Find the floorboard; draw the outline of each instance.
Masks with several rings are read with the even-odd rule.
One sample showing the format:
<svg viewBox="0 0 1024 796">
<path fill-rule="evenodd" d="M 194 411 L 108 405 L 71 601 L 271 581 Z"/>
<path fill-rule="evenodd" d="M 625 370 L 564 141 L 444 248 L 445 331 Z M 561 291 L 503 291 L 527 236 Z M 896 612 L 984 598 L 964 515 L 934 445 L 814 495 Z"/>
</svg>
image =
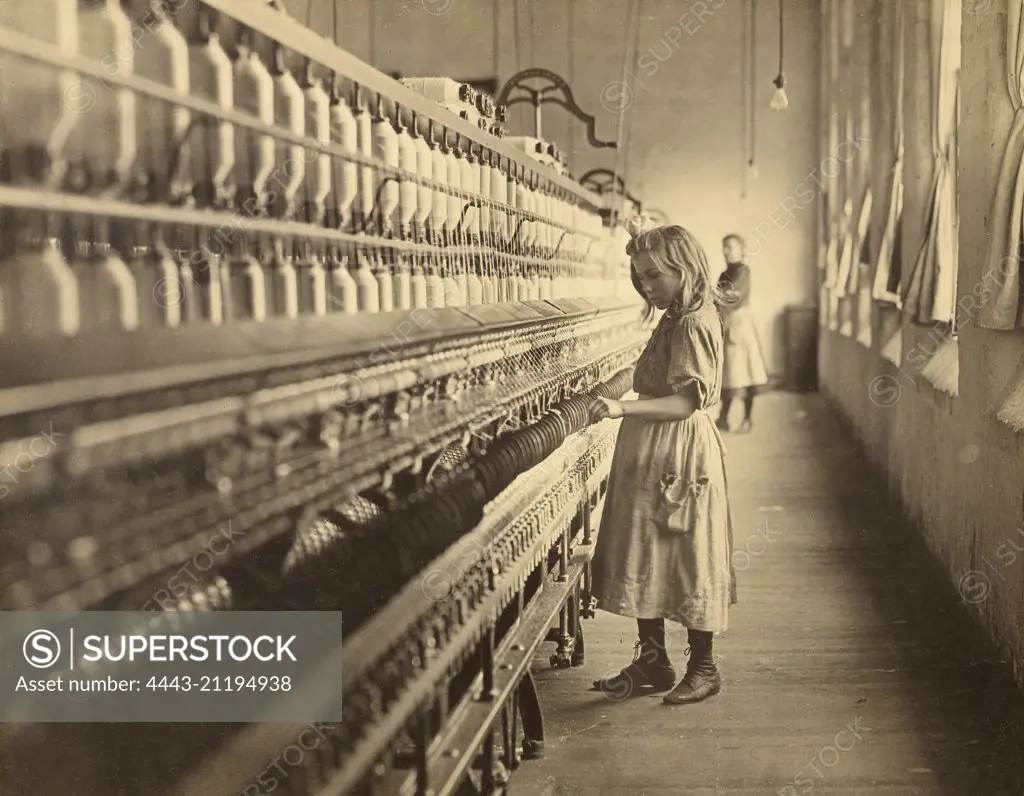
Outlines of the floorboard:
<svg viewBox="0 0 1024 796">
<path fill-rule="evenodd" d="M 973 626 L 968 610 L 915 534 L 890 507 L 879 485 L 819 396 L 774 393 L 759 398 L 755 430 L 747 436 L 726 435 L 727 463 L 735 517 L 739 597 L 728 631 L 716 640 L 715 652 L 726 683 L 720 696 L 696 706 L 669 708 L 649 694 L 617 701 L 588 690 L 591 680 L 613 672 L 632 659 L 636 623 L 602 612 L 585 623 L 587 661 L 583 668 L 552 670 L 546 645 L 534 664 L 548 725 L 545 758 L 524 763 L 512 782 L 513 792 L 533 796 L 733 796 L 819 794 L 842 796 L 1024 796 L 1024 745 L 1020 729 L 1024 706 L 1006 665 Z M 669 631 L 669 649 L 679 670 L 684 668 L 685 631 L 677 626 Z"/>
</svg>

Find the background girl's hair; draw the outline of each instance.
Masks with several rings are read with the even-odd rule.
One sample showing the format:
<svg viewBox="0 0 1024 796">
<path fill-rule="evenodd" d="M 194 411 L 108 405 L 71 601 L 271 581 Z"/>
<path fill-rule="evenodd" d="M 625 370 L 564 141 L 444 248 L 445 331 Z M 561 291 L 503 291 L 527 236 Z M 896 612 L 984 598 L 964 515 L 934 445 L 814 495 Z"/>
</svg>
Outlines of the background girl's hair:
<svg viewBox="0 0 1024 796">
<path fill-rule="evenodd" d="M 732 303 L 734 298 L 720 289 L 717 282 L 712 281 L 705 251 L 695 237 L 686 229 L 676 225 L 657 227 L 637 233 L 626 246 L 626 253 L 633 259 L 642 252 L 648 254 L 660 269 L 677 273 L 681 276 L 680 308 L 685 312 L 697 310 L 711 300 L 718 308 Z M 655 309 L 644 293 L 639 275 L 631 261 L 630 273 L 633 286 L 644 299 L 647 306 L 645 321 L 654 314 Z"/>
<path fill-rule="evenodd" d="M 731 241 L 735 241 L 746 251 L 746 246 L 744 238 L 739 235 L 734 233 L 731 233 L 724 236 L 722 240 L 723 247 Z"/>
</svg>

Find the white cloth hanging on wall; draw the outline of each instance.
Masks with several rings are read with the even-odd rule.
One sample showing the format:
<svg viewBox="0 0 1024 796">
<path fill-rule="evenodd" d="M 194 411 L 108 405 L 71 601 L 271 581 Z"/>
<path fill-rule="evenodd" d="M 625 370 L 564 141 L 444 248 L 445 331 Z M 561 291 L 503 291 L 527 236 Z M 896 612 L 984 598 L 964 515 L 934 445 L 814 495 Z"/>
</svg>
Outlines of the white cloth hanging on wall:
<svg viewBox="0 0 1024 796">
<path fill-rule="evenodd" d="M 905 21 L 903 0 L 894 0 L 893 7 L 894 22 L 893 27 L 893 143 L 894 161 L 891 169 L 885 221 L 881 237 L 873 283 L 873 298 L 901 306 L 899 291 L 891 292 L 888 287 L 894 260 L 899 256 L 896 247 L 900 244 L 895 238 L 902 211 L 903 197 L 904 120 L 903 103 L 905 78 L 904 39 Z"/>
<path fill-rule="evenodd" d="M 932 137 L 934 168 L 924 239 L 918 254 L 904 298 L 905 307 L 914 322 L 926 324 L 937 322 L 952 323 L 954 319 L 958 246 L 956 208 L 956 177 L 952 160 L 952 150 L 956 145 L 957 82 L 959 73 L 961 4 L 944 0 L 932 0 L 931 49 L 932 119 Z"/>
<path fill-rule="evenodd" d="M 985 271 L 981 278 L 984 285 L 993 287 L 979 314 L 977 324 L 985 329 L 1010 330 L 1024 326 L 1024 308 L 1021 301 L 1019 253 L 1022 235 L 1022 211 L 1024 207 L 1024 0 L 1008 0 L 1007 39 L 1006 45 L 1008 92 L 1015 113 L 1000 169 L 997 186 L 990 211 L 991 227 Z"/>
<path fill-rule="evenodd" d="M 838 230 L 833 222 L 826 253 L 826 272 L 824 286 L 828 301 L 828 309 L 827 313 L 828 323 L 828 328 L 834 331 L 839 329 L 839 314 L 840 296 L 837 286 L 837 280 L 839 268 L 838 255 Z"/>
<path fill-rule="evenodd" d="M 823 270 L 821 297 L 821 326 L 835 330 L 838 326 L 838 298 L 836 294 L 838 270 L 837 250 L 838 244 L 837 220 L 840 215 L 836 205 L 840 202 L 840 169 L 822 172 L 825 178 L 822 223 L 822 253 L 820 263 Z M 827 14 L 827 38 L 824 44 L 826 58 L 823 66 L 827 75 L 825 79 L 826 91 L 824 95 L 827 106 L 824 119 L 825 127 L 823 162 L 834 156 L 839 144 L 840 104 L 839 100 L 841 31 L 843 10 L 839 0 L 822 0 Z"/>
<path fill-rule="evenodd" d="M 846 286 L 846 294 L 851 295 L 859 295 L 860 289 L 860 272 L 861 254 L 863 247 L 863 243 L 868 234 L 870 224 L 873 199 L 871 188 L 867 186 L 860 203 L 860 209 L 851 243 L 851 262 L 846 266 L 850 269 Z"/>
<path fill-rule="evenodd" d="M 900 244 L 896 239 L 896 233 L 902 212 L 903 202 L 903 162 L 900 154 L 892 167 L 890 193 L 884 230 L 880 244 L 877 265 L 874 278 L 873 295 L 875 299 L 902 306 L 902 300 L 898 292 L 890 291 L 888 285 L 894 262 L 899 255 L 897 248 Z"/>
<path fill-rule="evenodd" d="M 844 203 L 840 229 L 841 229 L 840 248 L 838 259 L 838 265 L 835 280 L 835 287 L 841 297 L 847 295 L 847 288 L 854 262 L 857 256 L 854 250 L 855 242 L 854 207 L 852 199 L 848 194 Z M 846 186 L 848 191 L 850 186 Z"/>
<path fill-rule="evenodd" d="M 847 248 L 842 261 L 840 277 L 840 289 L 848 297 L 858 297 L 860 293 L 861 271 L 860 265 L 861 253 L 870 220 L 871 202 L 870 174 L 871 152 L 871 95 L 872 46 L 869 39 L 873 34 L 874 17 L 857 13 L 853 18 L 854 28 L 851 33 L 852 48 L 846 73 L 847 87 L 843 94 L 847 97 L 846 140 L 854 144 L 855 154 L 844 159 L 845 191 L 847 198 L 856 200 L 848 207 L 847 232 L 844 244 Z"/>
<path fill-rule="evenodd" d="M 831 228 L 825 254 L 825 273 L 824 286 L 830 290 L 834 290 L 838 284 L 839 263 L 838 244 L 838 234 L 834 223 L 830 225 Z"/>
</svg>

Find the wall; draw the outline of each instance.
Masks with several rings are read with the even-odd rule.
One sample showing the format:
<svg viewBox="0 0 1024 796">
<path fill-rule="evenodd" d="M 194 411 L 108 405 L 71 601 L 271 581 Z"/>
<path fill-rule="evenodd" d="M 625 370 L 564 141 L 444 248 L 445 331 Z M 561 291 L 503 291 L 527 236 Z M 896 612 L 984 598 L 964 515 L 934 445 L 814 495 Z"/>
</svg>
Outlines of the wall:
<svg viewBox="0 0 1024 796">
<path fill-rule="evenodd" d="M 785 52 L 789 109 L 782 113 L 769 110 L 778 55 L 777 5 L 758 3 L 756 71 L 756 164 L 760 174 L 742 198 L 744 166 L 742 116 L 742 15 L 746 2 L 732 0 L 680 3 L 669 0 L 645 0 L 632 71 L 638 81 L 630 103 L 623 102 L 614 82 L 621 80 L 627 40 L 629 3 L 613 0 L 575 2 L 570 20 L 569 0 L 538 0 L 517 4 L 504 0 L 486 3 L 463 0 L 338 0 L 339 45 L 383 70 L 411 76 L 443 74 L 461 79 L 498 77 L 502 84 L 518 70 L 538 65 L 568 78 L 578 104 L 597 118 L 596 137 L 616 141 L 622 119 L 631 126 L 627 184 L 646 205 L 664 210 L 673 222 L 689 227 L 704 243 L 714 270 L 724 267 L 719 242 L 725 233 L 738 232 L 748 238 L 754 253 L 755 310 L 771 372 L 783 372 L 780 313 L 786 304 L 813 303 L 817 289 L 814 270 L 819 189 L 812 178 L 817 172 L 818 102 L 818 12 L 816 0 L 787 0 Z M 616 156 L 613 150 L 595 150 L 587 144 L 584 125 L 556 106 L 544 110 L 543 133 L 571 155 L 570 165 L 577 177 L 596 167 L 615 168 Z M 285 0 L 290 11 L 313 27 L 329 37 L 333 29 L 331 0 Z M 513 133 L 533 133 L 531 111 L 515 114 Z M 629 104 L 625 118 L 616 111 Z M 498 36 L 493 35 L 497 8 Z"/>
<path fill-rule="evenodd" d="M 868 348 L 843 335 L 823 330 L 819 359 L 822 387 L 829 400 L 850 421 L 872 461 L 886 476 L 891 492 L 924 534 L 928 545 L 961 592 L 966 609 L 974 613 L 1011 660 L 1024 687 L 1024 555 L 1013 548 L 1024 549 L 1024 439 L 994 418 L 995 409 L 1024 362 L 1024 332 L 993 332 L 972 327 L 970 312 L 959 335 L 959 397 L 953 397 L 933 388 L 908 356 L 913 349 L 933 351 L 934 330 L 902 321 L 903 357 L 901 368 L 881 358 L 883 335 L 876 332 L 896 313 L 878 309 L 875 316 L 875 340 Z M 960 215 L 958 297 L 969 296 L 982 277 L 987 240 L 987 215 L 1013 113 L 1006 90 L 1005 63 L 1006 12 L 1004 3 L 974 4 L 980 13 L 963 13 L 959 190 Z M 906 0 L 909 11 L 907 65 L 905 218 L 902 244 L 904 264 L 913 264 L 920 244 L 932 175 L 927 42 L 930 0 Z M 891 164 L 889 152 L 873 164 L 875 186 L 882 184 Z M 871 222 L 876 229 L 881 225 L 878 212 Z"/>
</svg>

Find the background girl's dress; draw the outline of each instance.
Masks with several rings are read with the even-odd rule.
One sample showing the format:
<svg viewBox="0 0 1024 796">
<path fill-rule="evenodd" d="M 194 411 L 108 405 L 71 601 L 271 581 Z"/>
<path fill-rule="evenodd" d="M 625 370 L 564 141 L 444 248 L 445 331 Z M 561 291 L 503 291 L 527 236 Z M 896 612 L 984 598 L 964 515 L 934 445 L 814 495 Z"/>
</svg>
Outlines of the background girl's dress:
<svg viewBox="0 0 1024 796">
<path fill-rule="evenodd" d="M 766 385 L 768 381 L 765 362 L 755 324 L 749 305 L 751 282 L 749 266 L 743 263 L 729 263 L 719 278 L 719 287 L 738 296 L 738 300 L 723 310 L 725 343 L 722 388 L 729 391 Z"/>
<path fill-rule="evenodd" d="M 736 601 L 732 555 L 732 531 L 723 457 L 724 450 L 718 429 L 706 410 L 718 403 L 721 385 L 723 336 L 720 315 L 711 301 L 702 309 L 685 313 L 670 310 L 665 313 L 637 364 L 632 389 L 646 398 L 664 397 L 695 383 L 701 408 L 686 420 L 668 421 L 623 417 L 617 439 L 593 565 L 594 593 L 602 609 L 626 617 L 674 620 L 691 629 L 721 632 L 728 628 L 728 606 Z M 666 533 L 658 519 L 663 494 L 662 475 L 679 474 L 688 479 L 707 478 L 710 485 L 709 509 L 690 533 Z"/>
</svg>

